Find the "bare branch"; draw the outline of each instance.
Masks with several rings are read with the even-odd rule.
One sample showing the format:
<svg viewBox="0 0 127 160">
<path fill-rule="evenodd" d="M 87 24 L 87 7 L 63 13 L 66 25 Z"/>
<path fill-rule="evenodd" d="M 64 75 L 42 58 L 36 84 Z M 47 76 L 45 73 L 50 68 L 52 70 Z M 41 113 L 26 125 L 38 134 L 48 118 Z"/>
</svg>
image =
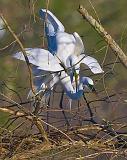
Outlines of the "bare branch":
<svg viewBox="0 0 127 160">
<path fill-rule="evenodd" d="M 34 122 L 34 123 L 38 129 L 41 134 L 44 138 L 47 143 L 49 143 L 49 141 L 46 133 L 43 127 L 42 123 L 47 125 L 52 128 L 58 131 L 66 137 L 72 142 L 74 142 L 69 136 L 62 131 L 58 129 L 52 125 L 39 118 L 32 114 L 28 115 L 26 115 L 22 112 L 18 111 L 15 111 L 11 109 L 3 108 L 5 107 L 0 107 L 0 111 L 8 113 L 12 115 L 19 116 L 25 116 L 25 118 L 33 122 Z"/>
<path fill-rule="evenodd" d="M 82 5 L 80 5 L 78 11 L 89 24 L 99 33 L 104 40 L 108 43 L 110 47 L 114 52 L 116 56 L 118 56 L 122 64 L 127 68 L 127 57 L 123 51 L 120 47 L 115 41 L 105 30 L 102 26 L 102 25 L 99 24 L 88 12 Z"/>
<path fill-rule="evenodd" d="M 19 45 L 23 54 L 27 65 L 29 76 L 30 84 L 32 92 L 35 94 L 33 82 L 32 73 L 31 68 L 28 57 L 27 58 L 27 54 L 21 42 L 17 36 L 11 28 L 6 20 L 3 15 L 0 15 L 0 16 L 5 24 L 7 28 L 12 35 L 15 39 L 16 41 Z"/>
</svg>

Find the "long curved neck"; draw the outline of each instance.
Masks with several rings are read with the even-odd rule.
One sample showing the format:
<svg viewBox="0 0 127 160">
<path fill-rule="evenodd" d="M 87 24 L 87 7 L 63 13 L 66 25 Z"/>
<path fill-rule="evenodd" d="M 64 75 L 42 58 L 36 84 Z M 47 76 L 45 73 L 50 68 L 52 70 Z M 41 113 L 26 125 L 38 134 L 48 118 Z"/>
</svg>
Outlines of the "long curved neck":
<svg viewBox="0 0 127 160">
<path fill-rule="evenodd" d="M 71 99 L 76 100 L 80 99 L 83 94 L 83 85 L 82 81 L 79 81 L 77 92 L 73 87 L 70 79 L 70 75 L 69 77 L 65 72 L 62 72 L 60 78 L 62 84 L 63 84 L 65 92 L 66 92 L 67 96 L 69 96 Z"/>
<path fill-rule="evenodd" d="M 87 86 L 88 85 L 88 81 L 91 80 L 89 77 L 81 77 L 78 81 L 78 89 L 76 90 L 74 86 L 73 88 L 71 81 L 69 81 L 68 80 L 67 85 L 64 86 L 66 94 L 72 99 L 75 100 L 77 100 L 81 98 L 84 92 L 84 87 L 82 86 Z"/>
<path fill-rule="evenodd" d="M 83 94 L 83 90 L 78 90 L 77 92 L 73 92 L 73 93 L 69 91 L 70 92 L 66 92 L 66 91 L 65 89 L 66 94 L 73 100 L 77 100 L 81 98 Z"/>
<path fill-rule="evenodd" d="M 71 91 L 66 90 L 69 88 L 65 88 L 65 91 L 66 93 L 71 99 L 76 100 L 80 99 L 82 96 L 84 91 L 83 90 L 83 83 L 79 83 L 77 91 L 76 88 L 73 92 Z"/>
</svg>

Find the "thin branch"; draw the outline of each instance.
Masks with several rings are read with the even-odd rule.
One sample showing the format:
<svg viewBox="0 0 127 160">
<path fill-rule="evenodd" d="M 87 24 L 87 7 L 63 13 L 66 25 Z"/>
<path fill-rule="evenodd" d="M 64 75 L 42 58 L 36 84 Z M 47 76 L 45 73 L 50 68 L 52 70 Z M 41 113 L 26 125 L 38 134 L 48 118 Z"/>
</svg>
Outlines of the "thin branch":
<svg viewBox="0 0 127 160">
<path fill-rule="evenodd" d="M 25 118 L 33 122 L 34 122 L 34 123 L 40 132 L 41 134 L 44 138 L 47 143 L 49 143 L 49 141 L 46 133 L 43 127 L 43 126 L 40 121 L 39 118 L 35 117 L 37 116 L 31 115 L 33 116 L 29 115 L 26 115 L 22 112 L 11 110 L 12 109 L 2 108 L 0 106 L 0 111 L 8 113 L 12 115 L 19 116 L 25 116 Z"/>
<path fill-rule="evenodd" d="M 104 40 L 108 43 L 110 47 L 114 52 L 116 56 L 118 56 L 122 64 L 127 68 L 127 57 L 123 51 L 120 47 L 115 41 L 105 30 L 102 26 L 102 25 L 99 24 L 88 12 L 82 5 L 80 5 L 78 11 L 89 24 L 99 33 Z"/>
<path fill-rule="evenodd" d="M 33 83 L 32 72 L 28 57 L 27 58 L 27 54 L 21 42 L 17 36 L 11 28 L 6 20 L 2 14 L 0 16 L 5 24 L 7 28 L 12 35 L 15 39 L 16 41 L 19 45 L 24 56 L 27 66 L 29 75 L 29 79 L 32 92 L 35 94 L 34 87 Z"/>
<path fill-rule="evenodd" d="M 97 124 L 95 120 L 93 119 L 94 115 L 92 111 L 88 101 L 87 100 L 85 96 L 85 94 L 83 94 L 83 97 L 87 105 L 90 116 L 90 122 L 94 123 L 92 124 Z"/>
<path fill-rule="evenodd" d="M 43 127 L 42 123 L 47 125 L 52 128 L 58 131 L 63 135 L 68 138 L 71 142 L 74 142 L 67 134 L 55 127 L 41 119 L 31 114 L 30 115 L 26 115 L 22 112 L 11 110 L 12 109 L 2 108 L 0 106 L 0 111 L 8 113 L 12 115 L 19 116 L 25 116 L 25 118 L 32 122 L 34 122 L 34 123 L 40 132 L 41 134 L 44 138 L 47 143 L 49 143 L 49 141 L 46 133 Z"/>
</svg>

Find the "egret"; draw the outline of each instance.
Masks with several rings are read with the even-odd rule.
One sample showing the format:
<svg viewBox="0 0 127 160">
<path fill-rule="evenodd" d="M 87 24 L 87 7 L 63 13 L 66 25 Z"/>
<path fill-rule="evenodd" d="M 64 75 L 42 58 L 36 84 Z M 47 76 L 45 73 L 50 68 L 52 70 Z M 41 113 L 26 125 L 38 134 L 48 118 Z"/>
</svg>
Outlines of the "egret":
<svg viewBox="0 0 127 160">
<path fill-rule="evenodd" d="M 46 25 L 45 28 L 48 44 L 48 51 L 40 48 L 26 48 L 27 55 L 30 63 L 34 65 L 33 68 L 33 75 L 36 76 L 35 78 L 34 85 L 35 83 L 37 93 L 44 90 L 46 88 L 48 88 L 48 91 L 52 89 L 54 85 L 60 81 L 63 85 L 64 89 L 66 93 L 71 99 L 75 99 L 76 100 L 80 98 L 82 96 L 84 87 L 86 87 L 86 86 L 92 90 L 94 90 L 93 84 L 94 86 L 93 80 L 88 77 L 81 77 L 79 76 L 80 64 L 82 63 L 88 66 L 94 74 L 101 73 L 103 73 L 103 71 L 95 58 L 88 56 L 87 57 L 84 53 L 84 46 L 82 41 L 79 35 L 75 32 L 71 34 L 66 33 L 64 27 L 60 21 L 49 11 L 44 9 L 40 9 L 40 15 L 43 20 L 45 20 Z M 22 53 L 23 52 L 18 52 L 13 56 L 16 58 L 25 61 L 25 59 Z M 43 77 L 39 78 L 40 79 L 37 78 L 41 73 Z M 75 82 L 73 81 L 73 77 L 75 77 Z M 44 74 L 46 75 L 48 76 L 44 76 Z"/>
<path fill-rule="evenodd" d="M 81 82 L 78 85 L 78 90 L 76 91 L 73 86 L 70 77 L 65 71 L 64 69 L 53 55 L 46 50 L 39 48 L 26 48 L 25 50 L 30 63 L 34 65 L 36 67 L 33 69 L 37 69 L 36 74 L 38 70 L 43 71 L 45 71 L 47 78 L 43 79 L 43 81 L 41 81 L 37 83 L 38 91 L 40 90 L 39 87 L 40 87 L 39 83 L 40 83 L 42 87 L 42 84 L 50 85 L 46 87 L 48 87 L 48 89 L 51 89 L 56 83 L 61 82 L 64 88 L 67 95 L 72 99 L 76 100 L 80 98 L 82 96 L 84 87 L 86 86 L 92 90 L 94 89 L 93 84 L 94 86 L 92 79 L 91 79 L 88 77 L 80 77 L 79 81 Z M 13 57 L 17 59 L 25 61 L 25 60 L 24 56 L 22 52 L 17 52 Z M 51 77 L 51 78 L 48 77 L 49 73 Z M 53 74 L 54 76 L 52 76 L 52 72 Z"/>
<path fill-rule="evenodd" d="M 45 31 L 47 39 L 48 45 L 48 49 L 60 62 L 64 67 L 65 68 L 70 68 L 70 73 L 71 81 L 73 81 L 73 77 L 75 77 L 75 82 L 77 85 L 77 78 L 79 74 L 79 70 L 80 66 L 81 63 L 87 65 L 91 70 L 94 74 L 103 73 L 103 71 L 100 66 L 96 59 L 92 57 L 85 55 L 84 52 L 85 52 L 84 45 L 80 36 L 75 32 L 72 34 L 66 33 L 63 25 L 50 11 L 45 9 L 41 9 L 40 11 L 40 15 L 41 17 L 45 22 Z"/>
<path fill-rule="evenodd" d="M 73 65 L 74 67 L 79 68 L 81 63 L 82 63 L 88 66 L 94 74 L 102 73 L 104 72 L 95 58 L 85 55 L 84 52 L 85 52 L 84 45 L 80 36 L 75 32 L 72 34 L 66 33 L 65 30 L 64 26 L 62 24 L 50 11 L 45 9 L 41 9 L 40 11 L 40 15 L 41 17 L 45 22 L 45 32 L 47 37 L 48 47 L 49 52 L 51 53 L 58 58 L 60 62 L 64 64 L 67 68 Z"/>
<path fill-rule="evenodd" d="M 48 10 L 44 9 L 42 9 L 40 10 L 40 14 L 41 18 L 45 21 L 45 31 L 47 39 L 48 45 L 48 49 L 60 62 L 64 67 L 66 70 L 66 68 L 70 68 L 69 74 L 70 73 L 71 80 L 73 83 L 73 77 L 75 77 L 75 83 L 77 84 L 79 72 L 80 64 L 82 63 L 88 66 L 94 74 L 102 73 L 104 72 L 101 68 L 99 64 L 95 58 L 85 55 L 84 52 L 85 52 L 84 45 L 80 36 L 75 32 L 72 34 L 67 33 L 65 32 L 65 28 L 61 22 Z"/>
</svg>

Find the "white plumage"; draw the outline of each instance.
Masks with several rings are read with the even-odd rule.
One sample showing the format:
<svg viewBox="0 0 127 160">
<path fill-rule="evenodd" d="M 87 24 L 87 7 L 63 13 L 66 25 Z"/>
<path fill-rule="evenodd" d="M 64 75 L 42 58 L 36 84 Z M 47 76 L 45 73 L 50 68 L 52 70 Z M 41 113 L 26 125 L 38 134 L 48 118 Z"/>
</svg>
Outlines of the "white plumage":
<svg viewBox="0 0 127 160">
<path fill-rule="evenodd" d="M 62 84 L 64 88 L 67 95 L 72 99 L 78 99 L 82 96 L 84 87 L 87 86 L 93 86 L 93 80 L 88 77 L 80 77 L 79 72 L 80 68 L 80 64 L 84 64 L 87 65 L 94 74 L 102 73 L 104 72 L 99 64 L 95 58 L 88 56 L 84 54 L 85 51 L 84 46 L 82 40 L 78 34 L 78 33 L 74 32 L 73 34 L 66 33 L 64 27 L 60 21 L 49 11 L 44 9 L 40 9 L 40 15 L 43 20 L 45 20 L 45 31 L 47 39 L 48 45 L 48 49 L 49 51 L 39 48 L 30 48 L 26 49 L 27 55 L 30 63 L 36 66 L 33 70 L 33 75 L 35 76 L 40 75 L 39 71 L 43 75 L 40 79 L 36 78 L 34 79 L 34 83 L 37 89 L 37 92 L 43 91 L 45 88 L 49 88 L 50 91 L 56 83 L 60 81 Z M 15 58 L 25 61 L 23 54 L 19 52 L 14 55 Z M 46 74 L 49 76 L 44 76 L 44 74 Z M 75 76 L 75 80 L 74 82 L 74 78 Z"/>
</svg>

